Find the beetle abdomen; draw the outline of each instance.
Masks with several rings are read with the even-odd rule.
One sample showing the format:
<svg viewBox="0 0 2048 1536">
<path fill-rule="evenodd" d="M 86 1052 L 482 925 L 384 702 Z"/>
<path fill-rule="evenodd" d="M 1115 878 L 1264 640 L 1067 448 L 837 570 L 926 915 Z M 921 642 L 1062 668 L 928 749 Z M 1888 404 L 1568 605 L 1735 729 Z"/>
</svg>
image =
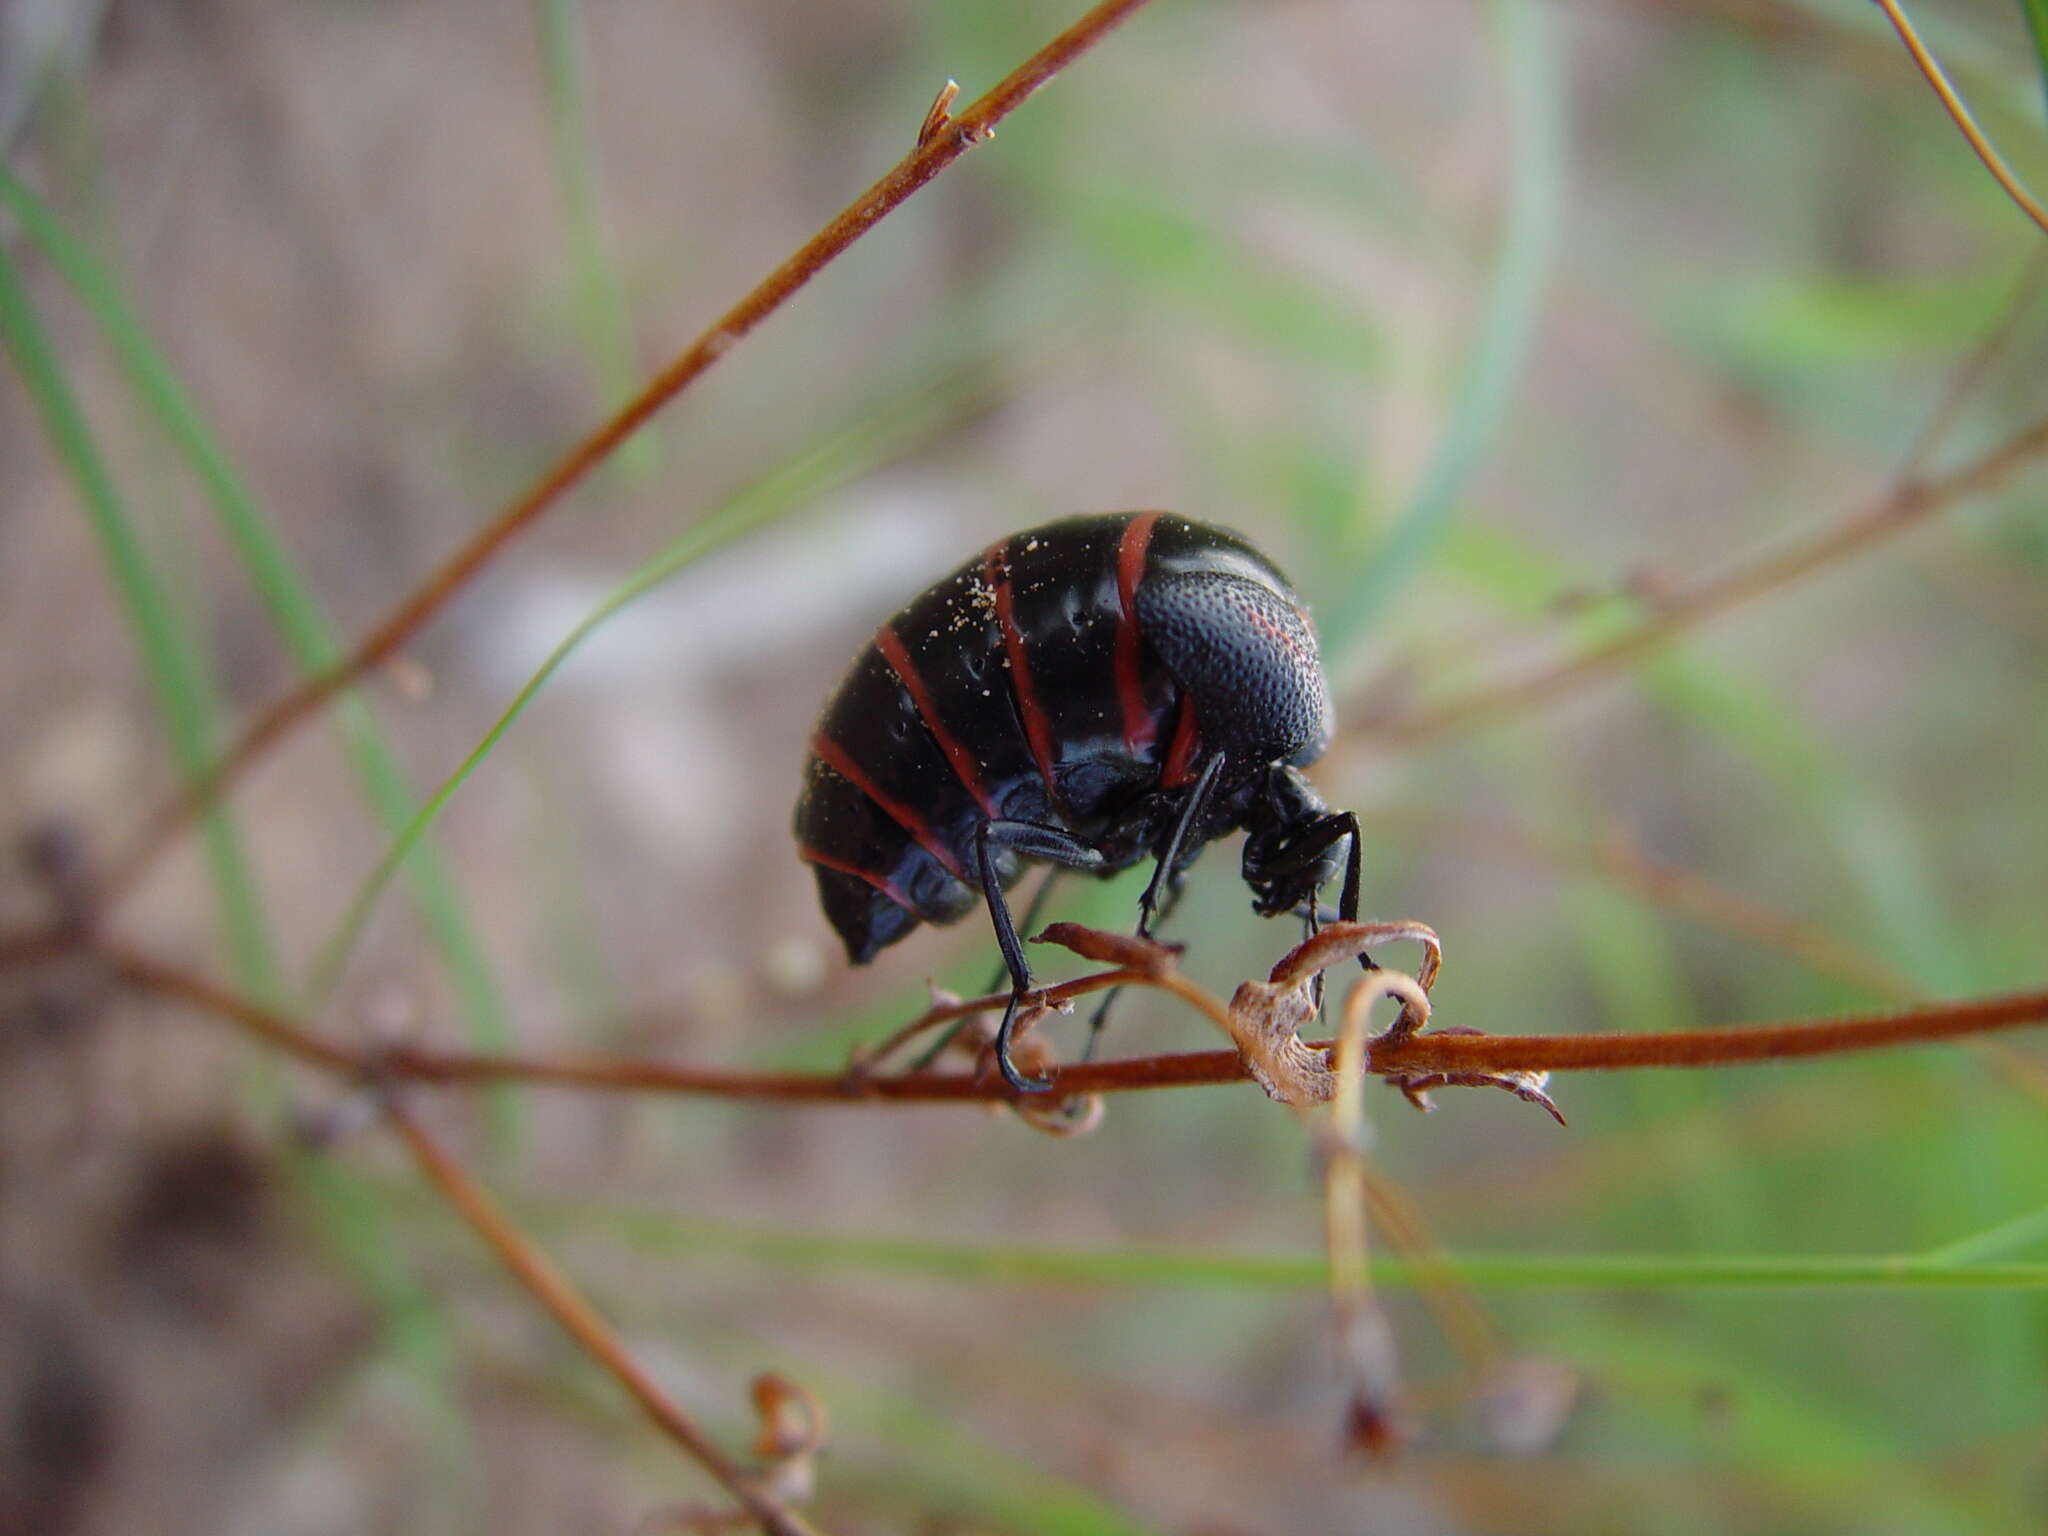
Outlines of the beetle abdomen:
<svg viewBox="0 0 2048 1536">
<path fill-rule="evenodd" d="M 981 899 L 974 840 L 979 827 L 994 818 L 1051 824 L 1103 849 L 1102 873 L 1114 873 L 1144 856 L 1165 802 L 1200 770 L 1205 732 L 1189 688 L 1238 689 L 1246 640 L 1204 645 L 1209 610 L 1222 600 L 1233 616 L 1304 635 L 1312 696 L 1283 707 L 1304 686 L 1282 652 L 1269 690 L 1275 706 L 1245 714 L 1230 694 L 1206 733 L 1238 754 L 1324 728 L 1328 704 L 1312 639 L 1284 577 L 1238 536 L 1162 512 L 1076 517 L 1012 535 L 927 590 L 879 629 L 829 703 L 815 733 L 795 822 L 801 855 L 814 865 L 825 912 L 858 964 L 923 921 L 952 922 Z M 998 856 L 998 878 L 1007 887 L 1021 870 L 1014 853 Z M 1178 656 L 1197 675 L 1184 679 L 1167 655 Z M 1218 580 L 1236 597 L 1216 598 Z"/>
</svg>

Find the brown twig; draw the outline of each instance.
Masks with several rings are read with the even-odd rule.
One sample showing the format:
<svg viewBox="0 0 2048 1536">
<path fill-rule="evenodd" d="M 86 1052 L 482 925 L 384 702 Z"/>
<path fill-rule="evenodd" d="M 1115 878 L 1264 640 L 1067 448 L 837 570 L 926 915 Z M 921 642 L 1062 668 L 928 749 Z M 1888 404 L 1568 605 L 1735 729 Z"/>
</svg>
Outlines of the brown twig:
<svg viewBox="0 0 2048 1536">
<path fill-rule="evenodd" d="M 355 1077 L 443 1085 L 513 1082 L 604 1091 L 658 1092 L 790 1103 L 1011 1102 L 1018 1096 L 999 1077 L 935 1072 L 869 1077 L 840 1073 L 779 1073 L 699 1068 L 635 1059 L 493 1056 L 403 1048 L 355 1052 L 322 1039 L 297 1022 L 188 972 L 126 949 L 102 949 L 118 976 L 142 991 L 183 999 L 314 1065 Z M 2048 1021 L 2048 989 L 2001 997 L 1824 1020 L 1669 1033 L 1525 1036 L 1395 1031 L 1373 1042 L 1367 1069 L 1394 1079 L 1446 1074 L 1505 1076 L 1552 1071 L 1740 1065 L 1945 1041 Z M 1237 1050 L 1219 1050 L 1052 1067 L 1052 1095 L 1123 1092 L 1241 1082 L 1251 1075 Z M 1067 997 L 1123 985 L 1154 986 L 1181 996 L 1223 1026 L 1232 1013 L 1220 1000 L 1181 977 L 1125 969 L 1078 978 L 1056 990 Z M 978 998 L 956 1006 L 968 1012 L 1001 1005 Z"/>
<path fill-rule="evenodd" d="M 1378 1074 L 1457 1072 L 1497 1073 L 1728 1066 L 1797 1059 L 1900 1046 L 1938 1043 L 1993 1031 L 2048 1022 L 2048 989 L 2000 997 L 1832 1019 L 1700 1031 L 1574 1036 L 1471 1035 L 1436 1032 L 1375 1044 L 1369 1069 Z"/>
<path fill-rule="evenodd" d="M 768 1536 L 816 1536 L 816 1529 L 759 1484 L 712 1440 L 626 1351 L 615 1332 L 547 1257 L 507 1219 L 489 1195 L 394 1096 L 385 1104 L 385 1117 L 405 1142 L 427 1180 L 451 1203 L 520 1283 L 593 1359 L 619 1382 L 655 1424 L 713 1476 L 743 1506 Z"/>
<path fill-rule="evenodd" d="M 1713 581 L 1670 597 L 1654 616 L 1639 626 L 1585 652 L 1506 681 L 1481 685 L 1442 703 L 1402 715 L 1360 718 L 1347 734 L 1370 739 L 1377 746 L 1409 746 L 1475 721 L 1500 719 L 1604 676 L 1749 600 L 1789 584 L 1922 523 L 1963 498 L 1990 489 L 2048 449 L 2048 420 L 2043 420 L 1947 476 L 1901 484 L 1869 506 L 1787 550 L 1755 560 Z"/>
<path fill-rule="evenodd" d="M 0 933 L 0 973 L 44 963 L 78 951 L 89 943 L 89 934 L 81 928 L 67 925 L 55 927 Z"/>
<path fill-rule="evenodd" d="M 212 766 L 151 811 L 126 851 L 113 862 L 100 888 L 109 904 L 131 889 L 166 847 L 255 764 L 330 698 L 391 658 L 508 543 L 532 524 L 636 430 L 708 370 L 857 240 L 974 145 L 993 135 L 995 125 L 1147 2 L 1143 0 L 1103 0 L 940 130 L 923 135 L 911 153 L 824 226 L 649 382 L 633 401 L 570 451 L 380 620 L 340 662 L 309 678 L 261 712 Z"/>
<path fill-rule="evenodd" d="M 370 1075 L 365 1056 L 326 1040 L 281 1014 L 192 972 L 159 961 L 141 952 L 109 942 L 98 949 L 119 979 L 144 992 L 174 998 L 230 1022 L 263 1043 L 308 1064 L 331 1071 L 359 1077 Z"/>
<path fill-rule="evenodd" d="M 1877 0 L 1915 63 L 1976 155 L 2010 198 L 2043 233 L 2048 235 L 2048 211 L 2035 199 L 1977 125 L 1970 112 L 1896 0 Z"/>
<path fill-rule="evenodd" d="M 967 999 L 947 996 L 873 1046 L 862 1049 L 849 1075 L 856 1084 L 909 1041 L 942 1025 L 986 1013 L 1001 1012 L 1009 1000 L 1008 991 Z M 1127 979 L 1121 970 L 1046 987 L 1029 995 L 1033 1004 L 1054 1007 Z"/>
</svg>

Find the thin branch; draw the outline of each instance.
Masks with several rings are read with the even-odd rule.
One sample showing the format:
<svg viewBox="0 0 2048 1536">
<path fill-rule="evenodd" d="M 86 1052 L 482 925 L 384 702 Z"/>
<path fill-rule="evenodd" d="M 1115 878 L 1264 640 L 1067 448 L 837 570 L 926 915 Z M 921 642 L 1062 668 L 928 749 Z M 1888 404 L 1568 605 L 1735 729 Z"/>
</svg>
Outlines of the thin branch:
<svg viewBox="0 0 2048 1536">
<path fill-rule="evenodd" d="M 1145 4 L 1147 0 L 1104 0 L 931 136 L 814 235 L 663 370 L 625 408 L 570 451 L 377 623 L 340 662 L 308 679 L 260 713 L 214 764 L 150 813 L 129 848 L 111 864 L 101 889 L 110 903 L 131 889 L 174 838 L 331 697 L 390 659 L 502 549 L 556 503 L 631 434 L 689 386 L 876 224 L 972 147 L 992 135 L 996 124 Z"/>
<path fill-rule="evenodd" d="M 1897 0 L 1877 0 L 1913 59 L 1974 152 L 2010 198 L 2044 233 L 2048 235 L 2048 211 L 2035 199 L 1984 134 L 1937 61 L 1928 50 Z"/>
<path fill-rule="evenodd" d="M 89 935 L 85 929 L 68 925 L 0 933 L 0 974 L 50 961 L 78 951 L 89 944 Z"/>
<path fill-rule="evenodd" d="M 1475 721 L 1499 719 L 1587 684 L 1663 646 L 1676 637 L 1752 599 L 1792 583 L 1921 524 L 1963 498 L 1988 491 L 2048 450 L 2048 420 L 2043 420 L 1946 477 L 1902 483 L 1880 499 L 1792 548 L 1764 557 L 1664 602 L 1655 616 L 1634 629 L 1578 655 L 1502 682 L 1482 685 L 1439 704 L 1402 716 L 1360 719 L 1348 734 L 1369 739 L 1377 746 L 1407 746 Z"/>
<path fill-rule="evenodd" d="M 425 1176 L 455 1208 L 521 1284 L 578 1344 L 626 1389 L 655 1424 L 713 1476 L 770 1536 L 816 1536 L 816 1531 L 730 1458 L 627 1352 L 616 1333 L 549 1259 L 509 1221 L 489 1195 L 394 1096 L 386 1101 L 385 1118 L 405 1142 Z"/>
<path fill-rule="evenodd" d="M 1375 1074 L 1546 1072 L 1743 1065 L 1948 1041 L 1973 1035 L 2048 1022 L 2048 989 L 2000 997 L 1832 1019 L 1701 1031 L 1573 1036 L 1520 1036 L 1430 1033 L 1375 1044 L 1368 1065 Z"/>
<path fill-rule="evenodd" d="M 316 1066 L 363 1079 L 450 1086 L 505 1081 L 600 1091 L 668 1093 L 809 1104 L 1014 1102 L 1020 1096 L 996 1075 L 928 1072 L 872 1077 L 854 1073 L 781 1073 L 699 1068 L 635 1059 L 493 1056 L 403 1048 L 355 1052 L 322 1039 L 291 1019 L 194 975 L 128 950 L 104 950 L 117 975 L 142 991 L 185 1000 Z M 2003 997 L 1814 1021 L 1671 1033 L 1513 1036 L 1430 1031 L 1391 1033 L 1372 1042 L 1367 1070 L 1398 1080 L 1447 1075 L 1506 1077 L 1552 1071 L 1741 1065 L 1946 1041 L 2048 1021 L 2048 989 Z M 1052 1100 L 1060 1096 L 1227 1084 L 1252 1076 L 1236 1049 L 1050 1067 Z M 1123 985 L 1154 986 L 1183 997 L 1213 1019 L 1229 1021 L 1232 1011 L 1211 995 L 1182 979 L 1126 968 L 1076 979 L 1056 989 L 1064 998 Z M 968 1011 L 1001 1006 L 1007 993 L 956 1005 Z M 1327 941 L 1341 925 L 1330 925 L 1320 937 Z"/>
<path fill-rule="evenodd" d="M 138 951 L 110 944 L 99 949 L 117 977 L 141 991 L 184 1001 L 197 1009 L 229 1021 L 263 1043 L 311 1065 L 350 1076 L 369 1076 L 368 1063 L 362 1055 L 323 1039 L 287 1017 L 196 974 L 159 961 Z"/>
</svg>

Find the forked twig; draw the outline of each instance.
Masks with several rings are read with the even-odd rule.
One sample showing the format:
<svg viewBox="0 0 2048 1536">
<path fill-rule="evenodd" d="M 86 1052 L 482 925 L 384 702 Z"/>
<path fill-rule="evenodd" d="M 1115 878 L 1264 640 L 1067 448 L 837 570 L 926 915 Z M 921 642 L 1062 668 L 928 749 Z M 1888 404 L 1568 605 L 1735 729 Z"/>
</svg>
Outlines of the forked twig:
<svg viewBox="0 0 2048 1536">
<path fill-rule="evenodd" d="M 1103 0 L 964 111 L 933 129 L 930 115 L 912 151 L 793 253 L 646 385 L 635 399 L 571 450 L 391 610 L 337 664 L 309 678 L 261 712 L 206 772 L 192 779 L 150 813 L 127 849 L 111 864 L 101 884 L 102 899 L 110 904 L 130 890 L 167 846 L 256 763 L 336 694 L 390 659 L 507 544 L 524 531 L 636 430 L 688 387 L 875 225 L 972 147 L 992 135 L 995 125 L 1148 1 Z"/>
</svg>

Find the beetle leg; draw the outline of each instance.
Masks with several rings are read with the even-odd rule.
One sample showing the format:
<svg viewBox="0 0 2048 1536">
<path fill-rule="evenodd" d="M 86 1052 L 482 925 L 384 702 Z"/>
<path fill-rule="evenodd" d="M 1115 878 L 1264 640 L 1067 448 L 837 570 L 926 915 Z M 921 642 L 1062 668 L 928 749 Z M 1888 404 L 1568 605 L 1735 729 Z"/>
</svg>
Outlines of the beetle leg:
<svg viewBox="0 0 2048 1536">
<path fill-rule="evenodd" d="M 1102 864 L 1103 854 L 1059 827 L 1024 821 L 992 820 L 978 825 L 975 841 L 977 868 L 1004 963 L 1013 987 L 995 1043 L 996 1063 L 1009 1086 L 1020 1092 L 1041 1092 L 1051 1088 L 1050 1080 L 1026 1078 L 1013 1063 L 1010 1050 L 1019 1006 L 1032 987 L 1032 975 L 996 869 L 995 854 L 1001 847 L 1077 869 Z"/>
<path fill-rule="evenodd" d="M 1039 884 L 1016 927 L 1021 935 L 1028 935 L 1039 925 L 1051 893 L 1063 872 L 1062 866 L 1054 865 L 1048 868 L 1046 878 Z M 1009 973 L 1006 961 L 999 961 L 983 991 L 992 993 Z"/>
<path fill-rule="evenodd" d="M 1090 1018 L 1085 1044 L 1080 1060 L 1086 1062 L 1093 1060 L 1106 1026 L 1108 1015 L 1124 989 L 1118 986 L 1108 991 Z M 1151 925 L 1155 930 L 1165 924 L 1171 916 L 1185 889 L 1184 881 L 1177 875 L 1166 884 L 1165 892 L 1151 918 Z M 1141 936 L 1151 936 L 1141 929 Z"/>
<path fill-rule="evenodd" d="M 1183 853 L 1193 831 L 1207 810 L 1227 761 L 1226 753 L 1218 752 L 1211 757 L 1194 784 L 1159 856 L 1151 879 L 1140 900 L 1140 920 L 1137 931 L 1138 937 L 1149 937 L 1155 913 L 1163 913 L 1161 888 L 1171 889 L 1171 882 L 1177 877 Z"/>
<path fill-rule="evenodd" d="M 1345 811 L 1329 813 L 1315 820 L 1288 849 L 1288 863 L 1295 868 L 1305 868 L 1341 838 L 1348 838 L 1345 871 L 1339 899 L 1337 917 L 1340 922 L 1357 922 L 1359 917 L 1362 876 L 1362 839 L 1356 812 Z M 1315 890 L 1303 896 L 1303 907 L 1312 919 L 1321 919 Z M 1358 956 L 1362 969 L 1373 970 L 1378 968 L 1367 954 Z"/>
<path fill-rule="evenodd" d="M 1059 866 L 1052 866 L 1034 892 L 1022 918 L 1016 925 L 1019 932 L 1027 935 L 1037 926 L 1062 871 Z M 914 1073 L 928 1070 L 959 1036 L 969 1021 L 961 1018 L 939 1032 L 936 1039 L 920 1055 L 913 1059 L 907 1070 Z M 982 992 L 993 992 L 1009 974 L 1006 962 L 1000 960 Z"/>
<path fill-rule="evenodd" d="M 1350 840 L 1338 912 L 1340 921 L 1356 921 L 1359 912 L 1361 875 L 1361 846 L 1359 825 L 1355 812 L 1344 811 L 1322 814 L 1289 840 L 1268 871 L 1275 884 L 1312 866 L 1327 850 L 1344 837 Z M 1288 905 L 1303 907 L 1314 905 L 1316 891 L 1303 889 L 1297 903 L 1275 905 L 1274 912 L 1288 909 Z"/>
<path fill-rule="evenodd" d="M 1184 888 L 1181 878 L 1182 853 L 1209 806 L 1227 761 L 1224 753 L 1214 754 L 1194 784 L 1156 862 L 1154 872 L 1140 900 L 1140 920 L 1136 931 L 1139 938 L 1151 938 L 1154 928 L 1168 919 Z M 1092 1060 L 1106 1025 L 1108 1015 L 1123 988 L 1109 990 L 1090 1018 L 1082 1061 Z"/>
</svg>

